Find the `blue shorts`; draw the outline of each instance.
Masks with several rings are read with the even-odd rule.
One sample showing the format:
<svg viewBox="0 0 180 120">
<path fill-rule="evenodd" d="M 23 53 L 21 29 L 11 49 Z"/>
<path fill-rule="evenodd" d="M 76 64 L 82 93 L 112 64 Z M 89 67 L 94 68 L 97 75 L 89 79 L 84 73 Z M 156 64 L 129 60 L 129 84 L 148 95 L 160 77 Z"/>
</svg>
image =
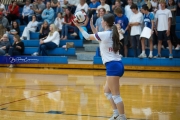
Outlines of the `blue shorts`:
<svg viewBox="0 0 180 120">
<path fill-rule="evenodd" d="M 124 73 L 124 66 L 122 62 L 120 61 L 110 61 L 112 62 L 108 62 L 105 64 L 106 68 L 106 75 L 109 76 L 117 76 L 122 77 Z"/>
</svg>

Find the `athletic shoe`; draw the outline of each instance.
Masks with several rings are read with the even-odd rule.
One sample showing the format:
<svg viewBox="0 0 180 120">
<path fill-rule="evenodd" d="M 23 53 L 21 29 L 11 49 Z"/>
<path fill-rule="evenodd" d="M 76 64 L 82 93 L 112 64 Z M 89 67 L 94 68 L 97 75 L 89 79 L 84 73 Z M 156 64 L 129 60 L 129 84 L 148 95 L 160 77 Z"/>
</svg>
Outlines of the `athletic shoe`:
<svg viewBox="0 0 180 120">
<path fill-rule="evenodd" d="M 114 115 L 108 120 L 127 120 L 125 115 Z"/>
<path fill-rule="evenodd" d="M 169 58 L 172 59 L 173 58 L 173 54 L 169 54 Z"/>
<path fill-rule="evenodd" d="M 22 40 L 24 40 L 24 37 L 19 38 Z"/>
<path fill-rule="evenodd" d="M 152 59 L 153 57 L 153 55 L 151 54 L 149 54 L 148 58 Z"/>
<path fill-rule="evenodd" d="M 174 49 L 176 50 L 180 50 L 180 47 L 178 46 Z"/>
<path fill-rule="evenodd" d="M 38 56 L 39 55 L 38 52 L 36 52 L 31 55 L 33 56 Z"/>
<path fill-rule="evenodd" d="M 146 54 L 142 54 L 142 53 L 137 57 L 142 58 L 146 58 L 147 57 Z"/>
<path fill-rule="evenodd" d="M 154 45 L 153 48 L 156 49 L 157 49 L 157 45 Z"/>
<path fill-rule="evenodd" d="M 165 48 L 163 44 L 161 47 L 163 50 Z"/>
<path fill-rule="evenodd" d="M 161 55 L 157 55 L 155 56 L 153 57 L 155 58 L 161 58 Z"/>
</svg>

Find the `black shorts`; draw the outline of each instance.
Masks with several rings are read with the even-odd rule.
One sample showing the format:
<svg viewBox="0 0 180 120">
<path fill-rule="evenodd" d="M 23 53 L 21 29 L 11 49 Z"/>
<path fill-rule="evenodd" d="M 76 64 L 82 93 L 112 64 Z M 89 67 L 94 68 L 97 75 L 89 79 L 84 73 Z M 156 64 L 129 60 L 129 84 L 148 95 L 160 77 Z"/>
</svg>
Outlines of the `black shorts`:
<svg viewBox="0 0 180 120">
<path fill-rule="evenodd" d="M 166 31 L 158 31 L 158 40 L 160 40 L 164 41 L 165 39 L 165 41 L 170 40 L 170 36 L 171 35 L 167 36 Z"/>
</svg>

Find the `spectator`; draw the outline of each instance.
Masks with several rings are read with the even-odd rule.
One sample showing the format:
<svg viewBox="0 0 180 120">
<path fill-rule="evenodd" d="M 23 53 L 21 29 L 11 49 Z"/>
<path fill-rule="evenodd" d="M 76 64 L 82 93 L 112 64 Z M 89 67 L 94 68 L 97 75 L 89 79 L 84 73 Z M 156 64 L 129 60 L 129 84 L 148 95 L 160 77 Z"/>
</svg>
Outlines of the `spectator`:
<svg viewBox="0 0 180 120">
<path fill-rule="evenodd" d="M 14 21 L 19 18 L 19 6 L 18 6 L 16 1 L 12 1 L 12 4 L 9 5 L 7 14 L 7 18 L 10 24 L 13 20 Z"/>
<path fill-rule="evenodd" d="M 106 0 L 100 0 L 101 3 L 102 4 L 98 6 L 96 13 L 98 13 L 100 8 L 104 8 L 106 11 L 106 13 L 109 13 L 110 11 L 110 6 L 104 2 L 106 2 Z"/>
<path fill-rule="evenodd" d="M 103 18 L 103 16 L 104 16 L 106 12 L 105 8 L 100 8 L 98 14 L 99 12 L 99 17 L 96 21 L 95 26 L 96 26 L 96 30 L 97 32 L 101 32 L 105 30 L 104 29 L 102 26 L 101 22 Z"/>
<path fill-rule="evenodd" d="M 5 55 L 7 52 L 10 46 L 10 44 L 7 34 L 4 34 L 2 38 L 0 40 L 0 56 Z"/>
<path fill-rule="evenodd" d="M 170 38 L 170 30 L 171 22 L 172 14 L 170 10 L 166 9 L 166 2 L 163 0 L 160 1 L 161 9 L 159 9 L 156 13 L 155 18 L 157 19 L 156 22 L 157 29 L 156 31 L 158 35 L 158 53 L 154 58 L 162 57 L 161 56 L 161 52 L 162 40 L 166 40 L 168 44 L 169 50 L 169 58 L 171 59 L 173 58 L 172 51 L 172 44 Z"/>
<path fill-rule="evenodd" d="M 6 14 L 6 9 L 4 5 L 1 0 L 0 1 L 0 12 L 2 12 L 5 16 Z"/>
<path fill-rule="evenodd" d="M 149 10 L 149 12 L 153 12 L 153 8 L 151 3 L 150 0 L 145 0 L 145 4 L 143 5 L 147 5 Z M 142 8 L 142 7 L 141 6 L 141 8 Z"/>
<path fill-rule="evenodd" d="M 22 32 L 22 37 L 19 39 L 24 40 L 24 38 L 27 38 L 27 40 L 30 40 L 30 32 L 35 32 L 37 28 L 38 22 L 36 21 L 36 17 L 34 14 L 32 17 L 32 21 L 29 22 L 27 26 L 26 28 L 25 26 L 23 33 Z"/>
<path fill-rule="evenodd" d="M 13 20 L 11 29 L 9 33 L 13 35 L 19 35 L 20 34 L 20 30 L 19 25 L 17 22 L 18 21 L 14 21 Z"/>
<path fill-rule="evenodd" d="M 125 14 L 128 19 L 130 19 L 130 18 L 133 13 L 131 9 L 130 8 L 133 3 L 132 0 L 128 0 L 128 5 L 125 6 Z"/>
<path fill-rule="evenodd" d="M 100 4 L 101 3 L 96 0 L 91 0 L 91 3 L 89 5 L 89 9 L 88 10 L 89 14 L 89 18 L 91 18 L 91 16 L 96 14 L 96 12 L 97 8 Z"/>
<path fill-rule="evenodd" d="M 142 6 L 145 4 L 145 0 L 137 0 L 137 5 L 139 10 L 141 10 Z"/>
<path fill-rule="evenodd" d="M 140 49 L 140 43 L 139 38 L 142 30 L 141 26 L 143 21 L 143 17 L 142 13 L 138 11 L 138 8 L 136 4 L 132 4 L 134 5 L 131 5 L 130 9 L 131 7 L 131 9 L 134 14 L 132 14 L 129 20 L 129 27 L 131 27 L 131 31 L 130 33 L 132 41 L 132 45 L 134 52 L 134 57 L 137 57 L 139 53 Z"/>
<path fill-rule="evenodd" d="M 59 12 L 63 13 L 63 8 L 62 8 L 64 5 L 65 0 L 58 0 L 58 4 L 57 2 L 58 6 L 57 4 L 56 14 L 60 13 Z"/>
<path fill-rule="evenodd" d="M 154 12 L 156 12 L 158 8 L 158 1 L 156 0 L 151 0 L 150 3 L 151 1 L 152 8 Z"/>
<path fill-rule="evenodd" d="M 46 6 L 47 8 L 43 10 L 42 14 L 42 18 L 43 20 L 48 22 L 48 24 L 49 24 L 53 23 L 54 19 L 54 11 L 51 7 L 51 6 L 50 2 L 47 2 Z"/>
<path fill-rule="evenodd" d="M 77 6 L 75 12 L 80 11 L 82 9 L 84 9 L 87 14 L 88 10 L 88 3 L 87 5 L 86 0 L 80 0 L 80 2 Z"/>
<path fill-rule="evenodd" d="M 58 0 L 52 0 L 50 1 L 49 1 L 51 5 L 51 7 L 52 7 L 54 11 L 56 11 L 58 6 Z M 47 6 L 47 1 L 46 4 Z"/>
<path fill-rule="evenodd" d="M 116 8 L 114 12 L 115 13 L 117 17 L 115 19 L 115 24 L 119 24 L 120 25 L 121 33 L 121 35 L 122 33 L 124 37 L 123 41 L 124 45 L 123 43 L 124 49 L 124 53 L 121 54 L 124 55 L 126 58 L 128 53 L 128 49 L 127 45 L 128 47 L 129 36 L 127 32 L 128 32 L 127 29 L 128 31 L 128 26 L 129 22 L 128 18 L 124 15 L 123 16 L 123 12 L 121 8 Z"/>
<path fill-rule="evenodd" d="M 147 28 L 151 29 L 151 34 L 150 32 L 151 36 L 149 39 L 150 49 L 149 58 L 153 58 L 153 53 L 152 55 L 153 51 L 153 39 L 152 39 L 154 24 L 154 17 L 153 13 L 149 12 L 149 7 L 147 5 L 143 5 L 141 10 L 144 14 L 144 27 L 149 27 Z M 138 57 L 141 58 L 146 58 L 147 57 L 145 51 L 145 39 L 148 39 L 146 38 L 141 38 L 142 52 Z"/>
<path fill-rule="evenodd" d="M 40 45 L 38 50 L 38 54 L 36 51 L 33 55 L 33 56 L 37 56 L 38 55 L 42 56 L 46 56 L 48 55 L 47 50 L 52 50 L 58 47 L 60 42 L 60 41 L 59 37 L 60 39 L 59 33 L 56 29 L 56 26 L 53 24 L 51 24 L 49 30 L 50 28 L 50 30 L 49 34 L 47 38 L 43 40 L 44 39 L 40 39 Z"/>
<path fill-rule="evenodd" d="M 180 16 L 180 0 L 178 0 L 177 3 L 177 14 L 175 15 Z"/>
<path fill-rule="evenodd" d="M 41 1 L 43 0 L 36 0 L 38 1 L 33 3 L 33 7 L 31 9 L 34 11 L 38 21 L 42 19 L 41 14 L 44 9 L 45 9 L 45 4 Z"/>
<path fill-rule="evenodd" d="M 123 13 L 121 14 L 124 14 L 124 9 L 121 5 L 121 1 L 120 0 L 116 0 L 114 5 L 112 7 L 113 12 L 116 8 L 121 8 L 121 9 Z"/>
<path fill-rule="evenodd" d="M 2 37 L 4 33 L 5 33 L 7 28 L 9 27 L 9 23 L 6 17 L 4 17 L 2 12 L 0 12 L 0 37 Z"/>
<path fill-rule="evenodd" d="M 54 22 L 55 26 L 57 26 L 59 34 L 60 32 L 61 34 L 62 28 L 62 24 L 64 21 L 64 17 L 63 19 L 62 13 L 58 13 L 57 17 Z"/>
<path fill-rule="evenodd" d="M 170 0 L 168 1 L 168 5 L 167 10 L 168 8 L 171 12 L 172 14 L 171 24 L 170 33 L 171 43 L 174 45 L 172 46 L 176 46 L 177 42 L 177 39 L 175 31 L 176 31 L 176 11 L 177 7 L 174 0 Z"/>
<path fill-rule="evenodd" d="M 24 44 L 20 39 L 19 35 L 14 35 L 14 39 L 13 37 L 14 41 L 13 45 L 9 48 L 8 55 L 12 56 L 21 55 L 23 54 L 24 50 Z"/>
<path fill-rule="evenodd" d="M 78 28 L 74 25 L 72 21 L 73 21 L 74 17 L 74 15 L 70 12 L 70 8 L 67 8 L 65 12 L 66 12 L 64 19 L 62 30 L 61 35 L 61 40 L 66 40 L 67 39 L 68 31 L 68 30 L 72 29 L 70 30 L 74 29 L 72 30 L 76 33 L 74 34 L 78 34 Z"/>
<path fill-rule="evenodd" d="M 78 1 L 80 0 L 65 0 L 65 4 L 69 6 L 70 6 L 71 9 L 70 10 L 72 14 L 74 14 L 77 6 L 80 2 Z"/>
<path fill-rule="evenodd" d="M 41 25 L 40 31 L 39 34 L 40 32 L 39 39 L 46 38 L 48 36 L 50 29 L 49 31 L 49 27 L 47 21 L 43 21 L 45 22 Z"/>
<path fill-rule="evenodd" d="M 29 20 L 29 19 L 32 15 L 34 12 L 31 8 L 33 6 L 31 5 L 29 0 L 26 0 L 26 3 L 23 8 L 22 15 L 21 14 L 20 19 L 21 25 L 24 25 L 24 21 L 26 25 L 28 24 Z"/>
</svg>

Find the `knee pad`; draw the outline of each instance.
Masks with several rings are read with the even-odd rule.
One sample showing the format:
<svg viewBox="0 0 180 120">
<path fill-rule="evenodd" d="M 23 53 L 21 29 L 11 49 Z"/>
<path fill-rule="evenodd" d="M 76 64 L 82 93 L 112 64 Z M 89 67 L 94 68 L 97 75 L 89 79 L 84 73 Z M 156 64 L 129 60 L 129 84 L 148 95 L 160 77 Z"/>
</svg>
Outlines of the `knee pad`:
<svg viewBox="0 0 180 120">
<path fill-rule="evenodd" d="M 110 93 L 104 93 L 104 94 L 107 98 L 109 101 L 112 97 L 112 94 Z"/>
<path fill-rule="evenodd" d="M 115 104 L 117 104 L 123 101 L 122 100 L 122 99 L 120 95 L 113 95 L 112 97 L 114 101 Z"/>
</svg>

